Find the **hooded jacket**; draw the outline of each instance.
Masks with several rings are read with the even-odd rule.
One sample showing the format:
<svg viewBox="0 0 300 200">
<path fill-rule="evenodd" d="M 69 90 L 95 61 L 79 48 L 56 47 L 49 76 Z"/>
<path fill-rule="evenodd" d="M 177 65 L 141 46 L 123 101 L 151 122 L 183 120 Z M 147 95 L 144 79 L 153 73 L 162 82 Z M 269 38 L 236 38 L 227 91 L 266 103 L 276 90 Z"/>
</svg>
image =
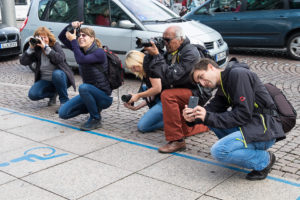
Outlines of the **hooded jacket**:
<svg viewBox="0 0 300 200">
<path fill-rule="evenodd" d="M 247 143 L 263 141 L 269 141 L 273 139 L 280 140 L 286 138 L 280 122 L 276 117 L 266 114 L 260 114 L 254 111 L 254 107 L 272 109 L 277 109 L 271 97 L 263 84 L 254 72 L 250 71 L 248 65 L 244 63 L 237 63 L 237 62 L 230 66 L 221 72 L 221 85 L 219 86 L 215 96 L 205 107 L 207 112 L 205 117 L 204 124 L 215 128 L 226 129 L 235 127 L 239 127 L 244 139 L 243 141 L 246 147 Z M 227 109 L 231 106 L 231 110 Z"/>
</svg>

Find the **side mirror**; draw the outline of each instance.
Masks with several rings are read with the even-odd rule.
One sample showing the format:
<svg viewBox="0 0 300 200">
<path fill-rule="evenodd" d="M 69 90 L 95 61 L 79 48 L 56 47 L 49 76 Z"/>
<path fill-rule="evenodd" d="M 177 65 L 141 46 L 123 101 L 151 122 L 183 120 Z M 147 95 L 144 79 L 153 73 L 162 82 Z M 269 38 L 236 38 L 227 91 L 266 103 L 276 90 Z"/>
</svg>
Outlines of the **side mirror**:
<svg viewBox="0 0 300 200">
<path fill-rule="evenodd" d="M 136 26 L 136 25 L 128 20 L 121 20 L 119 23 L 119 27 L 129 29 L 135 28 Z"/>
</svg>

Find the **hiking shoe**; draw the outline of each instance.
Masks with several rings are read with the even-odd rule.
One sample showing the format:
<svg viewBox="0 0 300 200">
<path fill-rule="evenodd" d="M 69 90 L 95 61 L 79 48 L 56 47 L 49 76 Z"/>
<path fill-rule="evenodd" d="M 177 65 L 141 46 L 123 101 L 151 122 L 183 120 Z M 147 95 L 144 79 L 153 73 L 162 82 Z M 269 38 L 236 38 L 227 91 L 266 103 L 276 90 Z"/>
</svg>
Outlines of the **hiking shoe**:
<svg viewBox="0 0 300 200">
<path fill-rule="evenodd" d="M 83 124 L 80 128 L 80 130 L 87 131 L 93 130 L 98 128 L 101 127 L 101 120 L 99 119 L 89 119 L 88 121 Z"/>
<path fill-rule="evenodd" d="M 49 106 L 57 105 L 56 104 L 57 93 L 55 93 L 53 97 L 49 98 L 48 105 Z"/>
<path fill-rule="evenodd" d="M 276 160 L 276 159 L 275 155 L 271 152 L 269 152 L 270 158 L 270 162 L 267 167 L 260 171 L 258 171 L 254 170 L 247 174 L 246 179 L 251 180 L 262 180 L 266 178 L 271 168 L 274 164 Z"/>
</svg>

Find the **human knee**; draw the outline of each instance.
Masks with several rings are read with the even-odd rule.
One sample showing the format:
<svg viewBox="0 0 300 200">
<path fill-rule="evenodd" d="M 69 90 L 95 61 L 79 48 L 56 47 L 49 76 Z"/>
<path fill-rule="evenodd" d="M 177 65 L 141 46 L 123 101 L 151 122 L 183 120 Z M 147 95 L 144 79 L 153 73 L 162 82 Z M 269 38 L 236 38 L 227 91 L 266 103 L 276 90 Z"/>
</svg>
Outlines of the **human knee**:
<svg viewBox="0 0 300 200">
<path fill-rule="evenodd" d="M 37 94 L 31 90 L 29 90 L 28 95 L 29 99 L 33 101 L 36 101 L 40 99 L 38 94 Z"/>
<path fill-rule="evenodd" d="M 140 123 L 139 121 L 138 126 L 138 131 L 144 133 L 149 131 L 148 128 L 149 127 L 146 127 L 144 123 Z"/>
<path fill-rule="evenodd" d="M 84 84 L 84 83 L 80 85 L 78 89 L 79 93 L 86 93 L 89 89 L 88 84 Z"/>
<path fill-rule="evenodd" d="M 211 154 L 215 160 L 222 162 L 226 161 L 226 160 L 228 153 L 228 149 L 225 145 L 221 144 L 219 144 L 218 142 L 214 144 L 211 149 Z"/>
<path fill-rule="evenodd" d="M 54 70 L 52 73 L 52 80 L 60 80 L 64 74 L 65 73 L 61 70 Z"/>
</svg>

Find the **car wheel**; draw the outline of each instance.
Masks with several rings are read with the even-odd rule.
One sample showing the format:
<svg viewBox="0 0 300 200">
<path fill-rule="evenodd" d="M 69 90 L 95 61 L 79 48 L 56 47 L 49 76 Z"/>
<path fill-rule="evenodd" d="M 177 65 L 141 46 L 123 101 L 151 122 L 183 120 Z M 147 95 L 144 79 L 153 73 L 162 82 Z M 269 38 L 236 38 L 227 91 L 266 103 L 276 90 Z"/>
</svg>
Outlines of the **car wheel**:
<svg viewBox="0 0 300 200">
<path fill-rule="evenodd" d="M 27 66 L 33 71 L 31 72 L 34 72 L 35 74 L 36 68 L 36 63 L 35 62 Z"/>
<path fill-rule="evenodd" d="M 290 57 L 297 60 L 300 60 L 300 33 L 296 33 L 291 36 L 290 37 L 287 44 L 287 51 Z"/>
</svg>

